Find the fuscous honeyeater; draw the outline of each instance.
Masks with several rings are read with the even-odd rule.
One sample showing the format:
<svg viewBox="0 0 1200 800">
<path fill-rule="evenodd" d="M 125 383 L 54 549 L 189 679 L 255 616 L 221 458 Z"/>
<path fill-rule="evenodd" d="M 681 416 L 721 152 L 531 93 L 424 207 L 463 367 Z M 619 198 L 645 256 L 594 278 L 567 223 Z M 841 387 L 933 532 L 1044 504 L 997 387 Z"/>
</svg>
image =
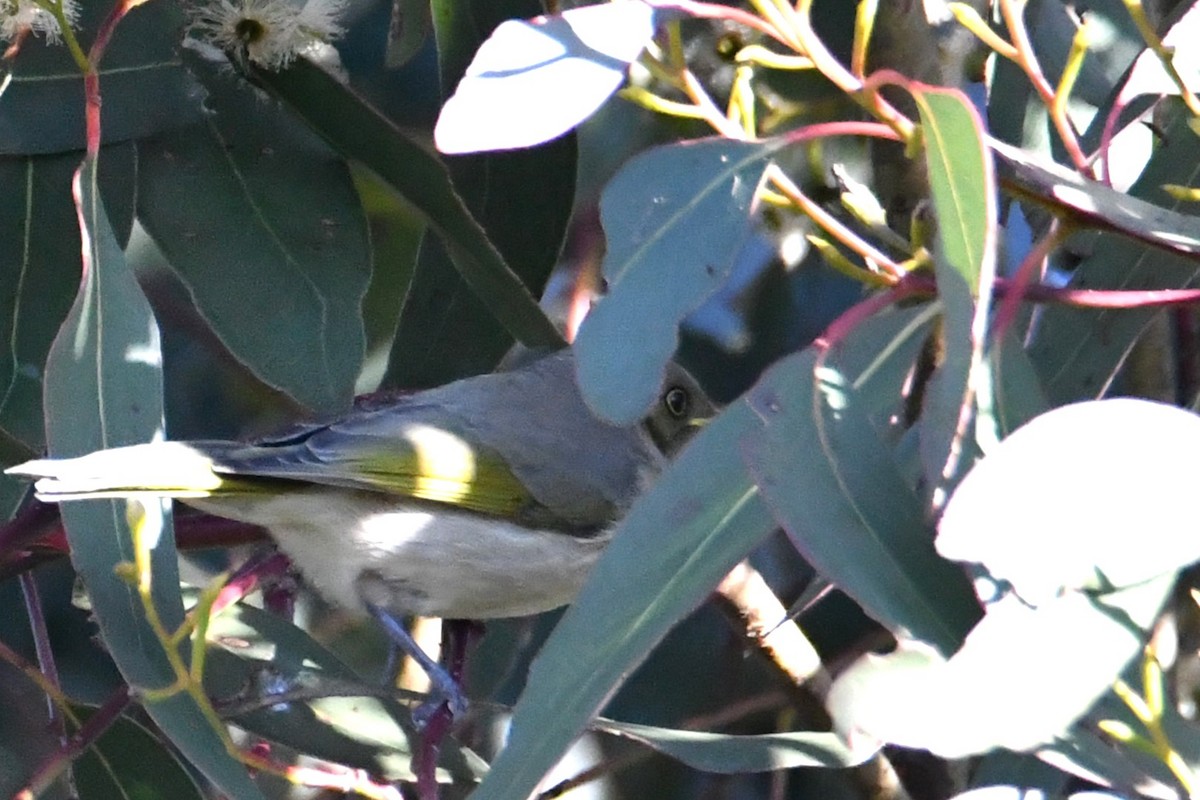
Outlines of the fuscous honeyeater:
<svg viewBox="0 0 1200 800">
<path fill-rule="evenodd" d="M 284 437 L 249 443 L 225 441 L 159 442 L 105 450 L 76 458 L 35 460 L 9 469 L 8 473 L 36 478 L 37 497 L 46 501 L 141 496 L 173 497 L 212 514 L 265 527 L 306 578 L 328 601 L 376 616 L 394 641 L 422 663 L 441 692 L 460 710 L 464 700 L 453 683 L 415 644 L 396 618 L 411 614 L 470 619 L 523 616 L 570 603 L 610 537 L 611 529 L 671 456 L 715 409 L 691 376 L 672 363 L 659 399 L 641 424 L 620 428 L 601 419 L 588 408 L 576 383 L 574 359 L 567 349 L 511 370 L 473 377 L 378 404 L 360 406 L 334 422 L 304 427 Z"/>
</svg>

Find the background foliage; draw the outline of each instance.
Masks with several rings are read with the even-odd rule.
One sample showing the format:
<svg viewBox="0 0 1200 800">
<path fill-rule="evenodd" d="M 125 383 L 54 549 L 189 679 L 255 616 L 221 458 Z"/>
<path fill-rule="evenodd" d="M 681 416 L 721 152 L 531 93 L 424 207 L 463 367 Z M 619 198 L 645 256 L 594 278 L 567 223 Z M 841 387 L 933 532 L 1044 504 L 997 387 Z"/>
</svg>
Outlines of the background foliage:
<svg viewBox="0 0 1200 800">
<path fill-rule="evenodd" d="M 4 56 L 0 101 L 0 301 L 0 451 L 6 464 L 150 439 L 249 437 L 290 421 L 344 412 L 363 392 L 417 389 L 492 369 L 514 342 L 543 347 L 573 337 L 582 388 L 598 413 L 629 422 L 651 403 L 666 361 L 676 353 L 727 406 L 635 506 L 577 602 L 567 612 L 494 624 L 469 661 L 472 713 L 440 750 L 441 795 L 523 798 L 574 776 L 607 797 L 948 797 L 970 792 L 1191 796 L 1200 740 L 1194 721 L 1197 653 L 1190 492 L 1200 381 L 1195 203 L 1200 182 L 1194 3 L 1038 0 L 961 4 L 824 0 L 599 4 L 524 25 L 546 9 L 532 0 L 357 0 L 340 8 L 336 44 L 266 64 L 259 41 L 205 42 L 192 5 L 87 2 L 64 45 L 16 31 Z M 13 520 L 0 531 L 0 794 L 251 798 L 288 792 L 288 782 L 377 796 L 432 796 L 413 759 L 429 748 L 401 701 L 378 688 L 381 635 L 287 585 L 280 560 L 258 554 L 261 533 L 196 515 L 104 502 L 48 510 L 5 475 L 0 496 Z M 1111 394 L 1160 402 L 1069 405 Z M 603 294 L 577 331 L 580 306 Z M 241 565 L 224 591 L 216 575 Z"/>
</svg>

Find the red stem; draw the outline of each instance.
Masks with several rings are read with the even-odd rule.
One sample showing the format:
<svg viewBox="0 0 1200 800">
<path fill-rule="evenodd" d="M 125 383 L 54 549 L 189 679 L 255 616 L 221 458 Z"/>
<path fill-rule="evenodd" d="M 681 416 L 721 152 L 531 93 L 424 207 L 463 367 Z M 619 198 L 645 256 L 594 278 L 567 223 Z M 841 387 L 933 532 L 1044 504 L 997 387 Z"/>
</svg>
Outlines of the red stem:
<svg viewBox="0 0 1200 800">
<path fill-rule="evenodd" d="M 698 18 L 724 19 L 738 23 L 744 26 L 768 35 L 780 43 L 791 47 L 790 43 L 775 28 L 760 17 L 742 9 L 713 3 L 699 2 L 692 0 L 645 0 L 648 4 L 656 8 L 675 9 Z"/>
<path fill-rule="evenodd" d="M 1025 290 L 1032 285 L 1035 271 L 1041 273 L 1043 264 L 1050 254 L 1063 241 L 1062 224 L 1054 219 L 1049 230 L 1030 250 L 1025 256 L 1010 283 L 991 326 L 993 335 L 999 340 L 1015 318 L 1021 300 L 1025 295 Z"/>
<path fill-rule="evenodd" d="M 809 125 L 783 134 L 789 143 L 796 143 L 824 137 L 839 136 L 862 136 L 887 139 L 900 142 L 901 137 L 892 127 L 884 123 L 860 121 L 832 121 Z"/>
</svg>

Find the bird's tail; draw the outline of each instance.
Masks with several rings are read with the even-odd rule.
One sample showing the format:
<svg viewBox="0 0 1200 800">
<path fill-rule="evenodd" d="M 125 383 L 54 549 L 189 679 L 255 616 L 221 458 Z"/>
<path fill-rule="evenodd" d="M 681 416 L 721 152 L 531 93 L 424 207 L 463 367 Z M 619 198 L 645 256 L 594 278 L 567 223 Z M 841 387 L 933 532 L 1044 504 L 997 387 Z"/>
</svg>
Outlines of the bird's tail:
<svg viewBox="0 0 1200 800">
<path fill-rule="evenodd" d="M 196 498 L 237 491 L 240 482 L 232 476 L 217 474 L 214 466 L 224 443 L 214 442 L 156 442 L 98 451 L 78 458 L 33 460 L 7 469 L 6 474 L 35 478 L 35 490 L 39 499 L 49 502 L 94 498 L 145 496 Z"/>
</svg>

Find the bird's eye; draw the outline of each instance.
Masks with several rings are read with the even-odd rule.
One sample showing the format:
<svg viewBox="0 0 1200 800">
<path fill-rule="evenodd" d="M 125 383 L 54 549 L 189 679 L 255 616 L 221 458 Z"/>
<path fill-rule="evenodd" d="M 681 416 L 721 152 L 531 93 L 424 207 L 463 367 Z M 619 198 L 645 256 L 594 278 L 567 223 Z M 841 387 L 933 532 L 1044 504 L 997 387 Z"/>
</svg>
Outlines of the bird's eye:
<svg viewBox="0 0 1200 800">
<path fill-rule="evenodd" d="M 690 405 L 690 398 L 688 393 L 685 389 L 678 387 L 672 387 L 665 392 L 662 397 L 662 404 L 670 415 L 676 419 L 682 419 L 686 417 L 689 411 Z"/>
</svg>

